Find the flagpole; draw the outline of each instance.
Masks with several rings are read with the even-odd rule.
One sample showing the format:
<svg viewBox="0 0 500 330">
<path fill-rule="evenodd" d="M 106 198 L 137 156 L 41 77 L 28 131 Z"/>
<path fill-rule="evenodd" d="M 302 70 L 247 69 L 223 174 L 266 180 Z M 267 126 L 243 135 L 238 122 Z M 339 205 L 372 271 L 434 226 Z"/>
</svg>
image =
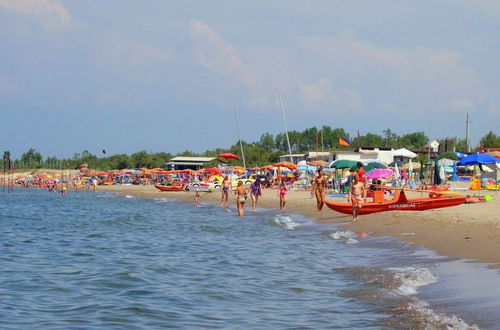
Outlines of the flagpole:
<svg viewBox="0 0 500 330">
<path fill-rule="evenodd" d="M 288 147 L 289 150 L 290 162 L 293 163 L 293 161 L 291 149 L 289 137 L 287 128 L 285 115 L 281 94 L 279 94 L 279 98 L 280 104 L 283 120 Z"/>
<path fill-rule="evenodd" d="M 241 150 L 242 156 L 243 166 L 245 169 L 246 171 L 246 165 L 245 156 L 244 154 L 242 142 L 240 132 L 240 128 L 239 124 L 238 115 L 236 110 L 234 110 L 236 121 L 238 133 L 239 142 Z"/>
</svg>

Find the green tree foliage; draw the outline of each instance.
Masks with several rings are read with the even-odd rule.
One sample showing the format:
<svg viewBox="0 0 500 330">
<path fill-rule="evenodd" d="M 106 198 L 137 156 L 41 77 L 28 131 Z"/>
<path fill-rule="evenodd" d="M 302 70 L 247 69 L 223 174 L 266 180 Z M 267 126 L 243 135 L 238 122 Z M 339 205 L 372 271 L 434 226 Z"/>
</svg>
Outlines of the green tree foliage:
<svg viewBox="0 0 500 330">
<path fill-rule="evenodd" d="M 357 137 L 353 139 L 352 143 L 356 146 L 367 147 L 379 147 L 383 145 L 384 143 L 384 138 L 381 136 L 376 134 L 370 133 L 365 134 L 367 135 Z"/>
<path fill-rule="evenodd" d="M 20 162 L 22 164 L 21 167 L 31 167 L 33 168 L 40 167 L 43 157 L 40 153 L 33 148 L 30 148 L 27 152 L 23 153 L 21 157 Z"/>
<path fill-rule="evenodd" d="M 420 149 L 424 146 L 429 142 L 429 138 L 426 136 L 424 132 L 414 132 L 416 133 L 412 133 L 404 135 L 399 138 L 399 143 L 398 143 L 400 147 L 404 147 L 408 149 L 416 149 L 414 150 Z"/>
<path fill-rule="evenodd" d="M 483 147 L 500 147 L 500 136 L 498 136 L 491 131 L 485 135 L 485 136 L 480 139 L 480 145 Z"/>
</svg>

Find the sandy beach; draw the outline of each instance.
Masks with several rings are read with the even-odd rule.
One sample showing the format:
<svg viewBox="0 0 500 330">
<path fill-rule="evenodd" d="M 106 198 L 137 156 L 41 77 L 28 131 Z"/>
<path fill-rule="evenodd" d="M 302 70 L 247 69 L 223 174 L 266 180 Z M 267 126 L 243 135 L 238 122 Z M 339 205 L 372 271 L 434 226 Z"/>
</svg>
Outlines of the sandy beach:
<svg viewBox="0 0 500 330">
<path fill-rule="evenodd" d="M 491 268 L 500 268 L 500 192 L 487 192 L 493 196 L 493 201 L 485 203 L 468 204 L 447 208 L 433 210 L 408 212 L 396 211 L 361 216 L 359 221 L 351 224 L 351 217 L 346 215 L 335 212 L 326 207 L 321 214 L 317 212 L 315 198 L 311 199 L 309 191 L 288 191 L 286 208 L 288 212 L 300 214 L 317 220 L 322 223 L 340 223 L 341 228 L 359 232 L 366 232 L 371 235 L 384 236 L 392 236 L 403 240 L 413 245 L 417 245 L 432 249 L 442 255 L 467 259 L 488 264 Z M 155 198 L 164 197 L 177 199 L 193 203 L 194 192 L 161 192 L 152 186 L 116 186 L 99 186 L 97 190 L 111 192 L 122 195 L 130 195 L 138 197 Z M 276 190 L 264 188 L 263 195 L 259 200 L 258 207 L 273 209 L 279 208 L 279 200 Z M 218 190 L 210 193 L 202 193 L 200 201 L 207 202 L 220 203 L 221 194 Z M 231 193 L 230 198 L 230 204 L 236 214 L 235 197 Z M 251 211 L 249 200 L 245 209 L 246 213 Z M 418 197 L 421 193 L 415 193 L 414 197 Z M 487 193 L 481 192 L 482 196 Z"/>
</svg>

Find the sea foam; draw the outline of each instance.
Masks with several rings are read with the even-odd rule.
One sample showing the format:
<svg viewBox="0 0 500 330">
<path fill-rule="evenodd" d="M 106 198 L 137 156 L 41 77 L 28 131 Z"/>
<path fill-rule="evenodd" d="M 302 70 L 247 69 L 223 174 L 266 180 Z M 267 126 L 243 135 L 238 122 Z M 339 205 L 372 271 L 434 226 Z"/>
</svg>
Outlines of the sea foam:
<svg viewBox="0 0 500 330">
<path fill-rule="evenodd" d="M 300 224 L 294 221 L 291 217 L 279 214 L 274 216 L 273 221 L 280 226 L 288 230 L 293 230 L 297 227 L 301 225 Z"/>
</svg>

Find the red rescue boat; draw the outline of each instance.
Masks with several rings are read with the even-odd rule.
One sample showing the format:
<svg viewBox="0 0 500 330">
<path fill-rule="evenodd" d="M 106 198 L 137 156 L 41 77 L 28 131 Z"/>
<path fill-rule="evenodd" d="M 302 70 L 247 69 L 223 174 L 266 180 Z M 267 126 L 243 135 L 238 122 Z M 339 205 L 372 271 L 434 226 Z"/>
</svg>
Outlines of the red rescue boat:
<svg viewBox="0 0 500 330">
<path fill-rule="evenodd" d="M 416 211 L 441 208 L 459 205 L 464 203 L 467 197 L 463 196 L 451 196 L 453 197 L 444 196 L 437 198 L 422 198 L 408 199 L 405 194 L 404 191 L 396 190 L 393 200 L 383 200 L 375 202 L 367 202 L 362 204 L 359 214 L 366 214 L 389 211 Z M 325 201 L 326 205 L 331 209 L 338 212 L 346 214 L 352 214 L 352 204 L 344 202 L 340 203 Z"/>
<path fill-rule="evenodd" d="M 159 185 L 155 185 L 155 188 L 159 189 L 161 191 L 182 191 L 186 188 L 185 187 L 183 184 L 179 183 L 173 183 L 172 185 L 168 186 Z"/>
</svg>

